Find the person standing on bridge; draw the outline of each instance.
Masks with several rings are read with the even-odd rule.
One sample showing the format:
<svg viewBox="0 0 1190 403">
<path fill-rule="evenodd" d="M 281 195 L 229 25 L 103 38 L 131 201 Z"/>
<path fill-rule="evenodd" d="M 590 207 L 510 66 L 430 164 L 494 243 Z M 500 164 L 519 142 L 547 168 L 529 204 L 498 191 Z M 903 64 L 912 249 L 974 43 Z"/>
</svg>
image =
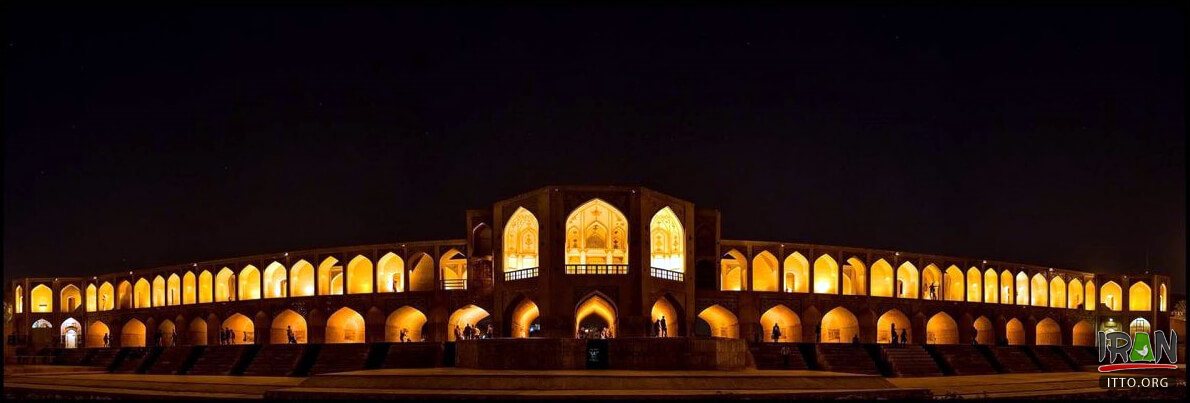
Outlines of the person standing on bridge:
<svg viewBox="0 0 1190 403">
<path fill-rule="evenodd" d="M 660 323 L 661 337 L 668 337 L 667 334 L 667 324 L 665 316 L 660 317 Z"/>
<path fill-rule="evenodd" d="M 780 342 L 779 341 L 781 336 L 781 332 L 779 327 L 779 323 L 774 323 L 771 333 L 772 339 L 774 343 Z"/>
</svg>

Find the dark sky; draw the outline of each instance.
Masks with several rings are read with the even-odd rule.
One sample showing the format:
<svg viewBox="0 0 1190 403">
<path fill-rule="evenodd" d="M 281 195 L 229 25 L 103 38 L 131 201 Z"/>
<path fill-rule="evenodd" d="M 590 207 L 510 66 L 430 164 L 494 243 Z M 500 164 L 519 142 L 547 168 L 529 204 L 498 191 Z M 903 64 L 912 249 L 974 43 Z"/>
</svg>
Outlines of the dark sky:
<svg viewBox="0 0 1190 403">
<path fill-rule="evenodd" d="M 463 211 L 546 184 L 642 184 L 722 211 L 724 237 L 850 245 L 1005 260 L 1107 272 L 1143 270 L 1144 265 L 1175 275 L 1175 292 L 1185 292 L 1185 209 L 1184 18 L 1182 9 L 1056 8 L 675 9 L 547 8 L 543 9 L 231 8 L 6 8 L 4 12 L 4 276 L 84 275 L 259 253 L 368 243 L 464 237 Z"/>
</svg>

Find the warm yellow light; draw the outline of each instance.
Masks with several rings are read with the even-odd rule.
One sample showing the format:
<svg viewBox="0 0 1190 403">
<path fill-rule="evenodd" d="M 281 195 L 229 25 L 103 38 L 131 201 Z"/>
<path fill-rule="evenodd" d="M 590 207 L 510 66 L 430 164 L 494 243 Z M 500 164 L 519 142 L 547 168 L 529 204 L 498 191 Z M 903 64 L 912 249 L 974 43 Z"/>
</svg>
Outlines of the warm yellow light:
<svg viewBox="0 0 1190 403">
<path fill-rule="evenodd" d="M 365 342 L 365 323 L 363 317 L 357 312 L 349 308 L 344 307 L 337 311 L 327 319 L 326 335 L 325 340 L 326 343 L 361 343 Z"/>
</svg>

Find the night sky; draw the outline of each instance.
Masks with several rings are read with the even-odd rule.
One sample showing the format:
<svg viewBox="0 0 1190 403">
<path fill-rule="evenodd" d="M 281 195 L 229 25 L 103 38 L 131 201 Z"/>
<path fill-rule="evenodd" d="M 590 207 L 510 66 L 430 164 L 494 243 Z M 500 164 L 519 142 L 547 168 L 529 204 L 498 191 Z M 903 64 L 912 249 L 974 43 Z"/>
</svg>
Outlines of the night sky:
<svg viewBox="0 0 1190 403">
<path fill-rule="evenodd" d="M 7 4 L 4 13 L 4 277 L 88 275 L 252 254 L 346 245 L 465 237 L 464 210 L 548 184 L 640 184 L 722 211 L 724 238 L 823 243 L 1003 260 L 1105 272 L 1142 271 L 1146 265 L 1174 276 L 1174 292 L 1184 292 L 1186 272 L 1184 22 L 1183 9 L 1075 8 L 732 9 L 588 8 L 499 9 L 291 8 L 14 8 Z"/>
</svg>

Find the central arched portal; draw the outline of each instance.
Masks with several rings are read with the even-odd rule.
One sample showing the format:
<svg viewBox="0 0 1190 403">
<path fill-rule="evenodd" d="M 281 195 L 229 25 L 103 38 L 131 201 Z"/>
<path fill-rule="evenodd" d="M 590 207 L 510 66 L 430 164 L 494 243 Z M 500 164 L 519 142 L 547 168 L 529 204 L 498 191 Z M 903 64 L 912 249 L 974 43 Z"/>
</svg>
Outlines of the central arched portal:
<svg viewBox="0 0 1190 403">
<path fill-rule="evenodd" d="M 650 335 L 662 337 L 673 337 L 681 335 L 680 322 L 681 324 L 681 317 L 674 305 L 667 296 L 661 296 L 654 304 L 650 312 Z"/>
<path fill-rule="evenodd" d="M 616 309 L 614 305 L 600 295 L 591 295 L 576 307 L 575 316 L 575 333 L 578 338 L 613 338 L 616 333 Z"/>
<path fill-rule="evenodd" d="M 466 327 L 469 325 L 473 328 L 479 328 L 482 320 L 489 318 L 490 314 L 485 310 L 475 305 L 467 305 L 453 312 L 448 320 L 447 329 L 447 341 L 455 341 L 464 335 Z"/>
<path fill-rule="evenodd" d="M 524 297 L 515 307 L 512 311 L 510 317 L 510 328 L 511 336 L 515 338 L 524 338 L 536 336 L 540 329 L 540 325 L 538 319 L 540 315 L 540 311 L 537 305 L 530 299 Z"/>
</svg>

